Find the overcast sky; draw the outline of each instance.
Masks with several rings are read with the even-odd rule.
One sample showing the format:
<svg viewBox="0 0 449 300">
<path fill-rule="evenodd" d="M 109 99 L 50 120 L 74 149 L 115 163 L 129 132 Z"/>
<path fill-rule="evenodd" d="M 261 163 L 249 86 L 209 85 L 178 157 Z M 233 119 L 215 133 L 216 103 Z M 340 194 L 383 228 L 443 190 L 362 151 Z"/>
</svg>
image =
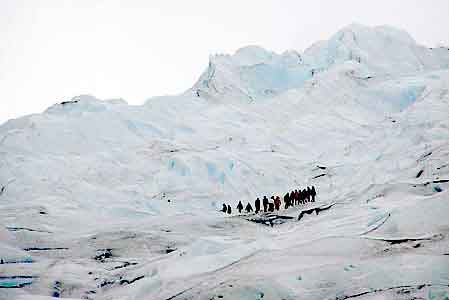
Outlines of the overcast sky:
<svg viewBox="0 0 449 300">
<path fill-rule="evenodd" d="M 449 0 L 420 1 L 416 0 L 378 0 L 374 1 L 338 0 L 289 1 L 285 0 L 225 0 L 221 1 L 207 0 L 160 0 L 135 1 L 85 0 L 0 0 L 0 122 L 27 114 L 40 112 L 51 105 L 80 94 L 91 94 L 101 98 L 122 98 L 133 104 L 141 104 L 146 99 L 153 96 L 183 92 L 192 85 L 207 66 L 209 54 L 218 53 L 231 53 L 242 46 L 254 44 L 279 52 L 289 49 L 303 50 L 317 40 L 326 39 L 344 26 L 354 22 L 370 25 L 391 25 L 407 30 L 419 43 L 429 46 L 449 43 Z"/>
</svg>

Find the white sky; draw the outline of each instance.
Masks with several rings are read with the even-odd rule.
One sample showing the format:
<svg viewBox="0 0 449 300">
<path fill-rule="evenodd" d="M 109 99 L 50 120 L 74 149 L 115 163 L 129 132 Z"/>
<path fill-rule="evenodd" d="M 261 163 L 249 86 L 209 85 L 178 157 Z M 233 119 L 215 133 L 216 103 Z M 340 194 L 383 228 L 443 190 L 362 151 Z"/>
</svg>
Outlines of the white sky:
<svg viewBox="0 0 449 300">
<path fill-rule="evenodd" d="M 370 25 L 391 25 L 407 30 L 419 43 L 430 46 L 449 43 L 449 0 L 381 0 L 371 1 L 349 0 L 315 0 L 311 1 L 267 0 L 196 0 L 149 0 L 143 1 L 85 0 L 0 0 L 0 123 L 22 115 L 39 112 L 51 105 L 80 94 L 91 94 L 101 98 L 123 98 L 133 104 L 141 104 L 144 100 L 154 96 L 181 92 L 191 87 L 207 65 L 209 55 L 216 53 L 231 53 L 242 46 L 254 44 L 279 52 L 289 49 L 303 50 L 317 40 L 326 39 L 344 26 L 354 22 Z"/>
</svg>

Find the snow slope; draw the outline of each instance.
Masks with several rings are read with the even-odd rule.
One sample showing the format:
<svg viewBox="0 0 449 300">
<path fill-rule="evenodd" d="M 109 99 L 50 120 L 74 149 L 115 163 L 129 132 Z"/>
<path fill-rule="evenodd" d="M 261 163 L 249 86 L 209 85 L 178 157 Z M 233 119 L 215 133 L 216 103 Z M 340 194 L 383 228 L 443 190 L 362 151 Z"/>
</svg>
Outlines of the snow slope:
<svg viewBox="0 0 449 300">
<path fill-rule="evenodd" d="M 143 106 L 131 106 L 120 100 L 104 101 L 84 95 L 62 104 L 56 104 L 42 113 L 8 121 L 0 127 L 0 257 L 5 263 L 0 265 L 0 299 L 49 299 L 53 296 L 80 299 L 374 299 L 447 299 L 449 294 L 449 193 L 449 51 L 445 49 L 427 49 L 416 44 L 407 33 L 392 28 L 352 25 L 338 32 L 327 41 L 317 43 L 302 54 L 291 51 L 279 55 L 254 46 L 243 48 L 233 55 L 215 56 L 192 89 L 178 96 L 152 98 Z M 318 190 L 318 205 L 334 204 L 330 209 L 295 220 L 301 209 L 311 209 L 313 204 L 280 212 L 295 218 L 274 227 L 253 223 L 235 214 L 228 216 L 218 212 L 223 201 L 235 207 L 239 199 L 246 203 L 264 195 L 283 194 L 290 189 L 314 184 Z"/>
</svg>

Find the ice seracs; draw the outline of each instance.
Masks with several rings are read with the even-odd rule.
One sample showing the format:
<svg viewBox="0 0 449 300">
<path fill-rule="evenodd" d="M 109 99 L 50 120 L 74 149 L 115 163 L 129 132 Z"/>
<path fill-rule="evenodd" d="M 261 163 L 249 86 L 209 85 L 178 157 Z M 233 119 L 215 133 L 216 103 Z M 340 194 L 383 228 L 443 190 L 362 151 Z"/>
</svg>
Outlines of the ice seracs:
<svg viewBox="0 0 449 300">
<path fill-rule="evenodd" d="M 329 40 L 318 42 L 305 51 L 303 56 L 305 62 L 320 69 L 325 69 L 334 64 L 341 63 L 345 61 L 352 60 L 365 65 L 378 76 L 392 76 L 409 74 L 414 72 L 434 70 L 447 67 L 447 62 L 449 58 L 449 53 L 436 49 L 432 49 L 419 45 L 415 41 L 407 32 L 388 26 L 369 27 L 357 24 L 353 24 L 344 28 L 332 36 Z"/>
<path fill-rule="evenodd" d="M 189 91 L 197 96 L 212 99 L 235 98 L 241 101 L 248 102 L 263 98 L 271 97 L 291 88 L 300 86 L 304 81 L 310 77 L 309 70 L 302 65 L 302 60 L 301 55 L 297 52 L 292 50 L 279 54 L 274 53 L 257 46 L 250 46 L 239 49 L 234 55 L 221 55 L 211 56 L 207 70 L 202 74 L 197 82 Z"/>
<path fill-rule="evenodd" d="M 335 34 L 328 40 L 319 42 L 306 49 L 303 54 L 293 51 L 287 51 L 280 55 L 257 46 L 249 46 L 237 50 L 234 55 L 218 55 L 210 57 L 209 66 L 189 92 L 199 97 L 218 100 L 225 98 L 238 99 L 244 101 L 253 101 L 280 94 L 290 89 L 302 87 L 306 81 L 318 73 L 348 61 L 353 61 L 363 65 L 373 77 L 391 77 L 409 74 L 416 72 L 435 70 L 448 67 L 449 52 L 442 48 L 431 49 L 420 45 L 405 31 L 387 26 L 370 27 L 352 23 Z"/>
</svg>

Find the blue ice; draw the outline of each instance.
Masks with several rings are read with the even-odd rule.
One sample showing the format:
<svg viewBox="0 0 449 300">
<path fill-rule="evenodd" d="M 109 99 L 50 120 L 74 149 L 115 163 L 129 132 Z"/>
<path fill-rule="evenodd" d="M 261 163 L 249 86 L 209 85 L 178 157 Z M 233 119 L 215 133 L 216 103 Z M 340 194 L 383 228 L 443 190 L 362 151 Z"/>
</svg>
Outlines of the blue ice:
<svg viewBox="0 0 449 300">
<path fill-rule="evenodd" d="M 403 110 L 417 100 L 417 99 L 421 94 L 425 88 L 422 86 L 411 86 L 402 93 L 402 98 L 399 103 L 399 106 L 400 110 Z"/>
<path fill-rule="evenodd" d="M 207 164 L 206 162 L 207 173 L 208 171 L 208 176 L 218 181 L 222 184 L 226 183 L 225 182 L 226 175 L 223 171 L 219 171 L 216 165 L 212 163 L 208 162 Z"/>
<path fill-rule="evenodd" d="M 6 277 L 0 276 L 0 288 L 18 288 L 23 287 L 27 285 L 29 285 L 33 283 L 33 278 L 30 276 L 18 276 Z"/>
<path fill-rule="evenodd" d="M 383 214 L 382 214 L 375 216 L 372 220 L 368 222 L 367 226 L 369 227 L 377 223 L 383 219 L 389 214 L 385 213 Z"/>
<path fill-rule="evenodd" d="M 189 174 L 189 170 L 188 167 L 187 167 L 180 162 L 174 159 L 170 159 L 168 165 L 168 169 L 176 171 L 179 175 L 183 176 L 187 176 Z"/>
<path fill-rule="evenodd" d="M 163 132 L 157 128 L 149 124 L 146 124 L 142 122 L 139 122 L 127 120 L 126 123 L 127 127 L 133 132 L 137 134 L 141 134 L 150 135 L 155 136 L 153 135 L 163 136 Z"/>
<path fill-rule="evenodd" d="M 210 177 L 214 177 L 216 175 L 217 171 L 217 166 L 216 168 L 215 164 L 211 163 L 207 162 L 209 163 L 206 163 L 206 167 L 207 167 L 208 174 Z"/>
<path fill-rule="evenodd" d="M 225 183 L 225 180 L 226 176 L 224 172 L 221 172 L 218 178 L 220 183 L 223 184 Z"/>
</svg>

